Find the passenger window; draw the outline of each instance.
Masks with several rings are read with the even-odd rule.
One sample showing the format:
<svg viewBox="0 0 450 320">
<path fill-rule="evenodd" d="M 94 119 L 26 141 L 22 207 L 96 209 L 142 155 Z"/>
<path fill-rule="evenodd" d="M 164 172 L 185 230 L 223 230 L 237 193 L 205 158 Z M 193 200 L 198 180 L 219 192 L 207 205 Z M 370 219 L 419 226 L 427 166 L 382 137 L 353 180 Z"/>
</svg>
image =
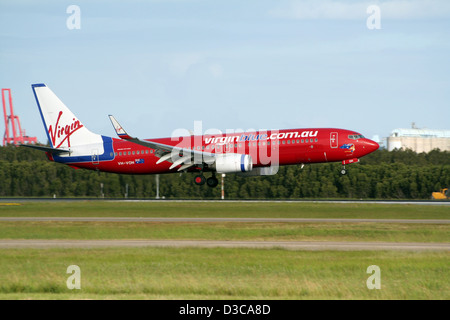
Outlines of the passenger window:
<svg viewBox="0 0 450 320">
<path fill-rule="evenodd" d="M 304 139 L 301 139 L 301 143 L 304 143 Z"/>
</svg>

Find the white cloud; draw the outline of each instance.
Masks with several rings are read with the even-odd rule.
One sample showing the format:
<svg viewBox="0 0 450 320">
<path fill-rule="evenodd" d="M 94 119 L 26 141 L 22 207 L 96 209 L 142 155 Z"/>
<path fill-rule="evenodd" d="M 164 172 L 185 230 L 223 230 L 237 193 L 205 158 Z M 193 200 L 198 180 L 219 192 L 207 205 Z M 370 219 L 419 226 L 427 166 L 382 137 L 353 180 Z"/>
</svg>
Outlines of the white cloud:
<svg viewBox="0 0 450 320">
<path fill-rule="evenodd" d="M 336 1 L 330 0 L 292 0 L 288 6 L 281 7 L 271 10 L 270 13 L 273 17 L 306 20 L 355 20 L 366 19 L 368 15 L 366 11 L 369 6 L 376 5 L 380 7 L 382 19 L 423 19 L 446 18 L 450 18 L 450 1 L 446 0 L 380 0 L 350 1 L 340 0 Z"/>
</svg>

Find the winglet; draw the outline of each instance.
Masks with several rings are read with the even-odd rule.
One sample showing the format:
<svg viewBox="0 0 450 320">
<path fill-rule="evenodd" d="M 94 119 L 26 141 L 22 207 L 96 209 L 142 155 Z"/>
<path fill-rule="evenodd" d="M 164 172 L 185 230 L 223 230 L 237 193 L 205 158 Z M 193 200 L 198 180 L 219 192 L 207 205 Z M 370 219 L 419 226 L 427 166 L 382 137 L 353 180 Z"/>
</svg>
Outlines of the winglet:
<svg viewBox="0 0 450 320">
<path fill-rule="evenodd" d="M 116 132 L 118 136 L 122 139 L 128 140 L 133 139 L 132 137 L 127 134 L 127 133 L 118 122 L 112 115 L 109 115 L 109 117 Z"/>
</svg>

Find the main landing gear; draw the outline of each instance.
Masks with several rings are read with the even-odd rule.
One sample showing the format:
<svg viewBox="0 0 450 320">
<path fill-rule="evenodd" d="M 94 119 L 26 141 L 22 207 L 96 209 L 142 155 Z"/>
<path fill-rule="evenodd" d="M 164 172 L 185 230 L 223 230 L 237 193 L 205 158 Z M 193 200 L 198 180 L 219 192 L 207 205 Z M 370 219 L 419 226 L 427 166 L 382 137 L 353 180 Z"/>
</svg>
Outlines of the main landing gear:
<svg viewBox="0 0 450 320">
<path fill-rule="evenodd" d="M 194 177 L 194 183 L 197 185 L 204 185 L 205 183 L 210 187 L 212 188 L 217 186 L 218 184 L 218 180 L 214 175 L 206 179 L 206 178 L 201 174 Z"/>
<path fill-rule="evenodd" d="M 198 175 L 194 177 L 194 183 L 197 185 L 204 185 L 206 181 L 206 178 L 202 175 Z"/>
</svg>

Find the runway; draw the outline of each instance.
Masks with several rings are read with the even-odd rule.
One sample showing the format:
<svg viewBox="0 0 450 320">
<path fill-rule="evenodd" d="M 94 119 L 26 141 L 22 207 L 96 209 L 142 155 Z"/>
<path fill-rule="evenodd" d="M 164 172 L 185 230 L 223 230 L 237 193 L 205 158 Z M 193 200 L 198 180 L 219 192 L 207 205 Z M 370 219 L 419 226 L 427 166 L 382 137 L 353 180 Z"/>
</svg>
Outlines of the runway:
<svg viewBox="0 0 450 320">
<path fill-rule="evenodd" d="M 29 240 L 1 239 L 0 244 L 0 249 L 17 248 L 49 249 L 54 248 L 119 248 L 127 247 L 131 248 L 156 247 L 189 248 L 239 248 L 268 249 L 279 248 L 289 250 L 299 250 L 320 251 L 331 250 L 352 251 L 385 250 L 430 251 L 450 251 L 450 243 L 442 242 L 437 243 L 401 242 L 321 241 L 245 241 L 201 240 L 172 240 L 168 239 L 160 240 L 56 240 L 37 239 Z M 392 219 L 384 218 L 378 219 L 364 218 L 270 218 L 224 217 L 219 218 L 205 217 L 94 217 L 13 217 L 0 217 L 0 222 L 70 222 L 140 223 L 264 223 L 331 223 L 354 224 L 363 223 L 386 224 L 450 224 L 450 219 Z M 401 202 L 404 204 L 448 205 L 448 203 L 437 203 Z M 393 202 L 399 205 L 400 202 Z"/>
<path fill-rule="evenodd" d="M 259 223 L 263 222 L 272 223 L 385 223 L 430 224 L 450 224 L 450 219 L 357 219 L 335 218 L 183 218 L 137 217 L 0 217 L 0 221 L 8 221 L 12 222 L 27 221 L 37 222 L 40 221 L 44 222 L 48 221 L 65 222 L 149 222 L 182 223 L 187 223 L 191 222 L 195 223 L 202 222 L 208 223 L 227 222 L 250 222 Z"/>
<path fill-rule="evenodd" d="M 21 248 L 45 249 L 60 248 L 100 248 L 123 247 L 164 247 L 185 248 L 189 247 L 196 248 L 243 248 L 272 249 L 277 248 L 291 250 L 298 250 L 321 251 L 331 250 L 348 251 L 398 250 L 417 251 L 450 251 L 450 243 L 401 243 L 397 242 L 393 243 L 389 242 L 346 242 L 324 241 L 221 241 L 199 240 L 0 240 L 0 248 L 4 249 Z"/>
<path fill-rule="evenodd" d="M 362 200 L 347 199 L 335 200 L 309 199 L 311 200 L 299 199 L 273 200 L 270 199 L 266 200 L 263 199 L 259 200 L 236 200 L 226 199 L 222 200 L 214 199 L 207 200 L 189 199 L 128 199 L 106 198 L 27 198 L 1 198 L 0 203 L 16 203 L 39 202 L 83 202 L 87 201 L 100 202 L 125 202 L 136 203 L 140 202 L 157 203 L 177 203 L 181 202 L 214 203 L 314 203 L 349 204 L 372 204 L 395 205 L 423 205 L 446 206 L 450 206 L 450 200 Z"/>
</svg>

